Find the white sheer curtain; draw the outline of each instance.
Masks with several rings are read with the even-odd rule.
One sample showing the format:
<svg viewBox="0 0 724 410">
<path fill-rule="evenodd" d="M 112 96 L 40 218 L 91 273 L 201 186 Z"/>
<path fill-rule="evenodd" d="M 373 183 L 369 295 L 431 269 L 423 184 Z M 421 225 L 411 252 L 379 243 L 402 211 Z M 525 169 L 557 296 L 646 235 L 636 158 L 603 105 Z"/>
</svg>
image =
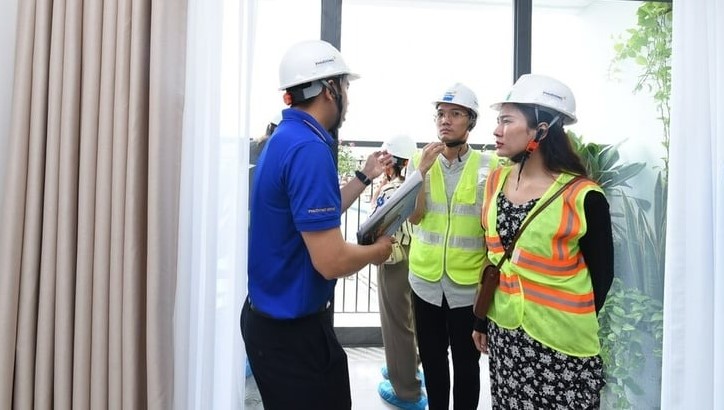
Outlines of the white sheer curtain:
<svg viewBox="0 0 724 410">
<path fill-rule="evenodd" d="M 5 56 L 4 61 L 0 66 L 0 199 L 4 194 L 4 186 L 6 155 L 10 126 L 12 90 L 13 89 L 15 46 L 17 14 L 17 0 L 2 0 L 0 3 L 0 55 Z"/>
<path fill-rule="evenodd" d="M 672 85 L 672 113 L 665 286 L 662 394 L 662 409 L 724 409 L 724 298 L 724 146 L 724 25 L 724 4 L 719 0 L 675 1 L 673 12 Z"/>
<path fill-rule="evenodd" d="M 175 312 L 175 409 L 244 409 L 245 353 L 239 327 L 241 304 L 246 294 L 246 263 L 248 208 L 248 114 L 241 111 L 242 101 L 248 94 L 248 83 L 256 0 L 189 0 L 186 80 L 179 235 L 179 271 Z"/>
</svg>

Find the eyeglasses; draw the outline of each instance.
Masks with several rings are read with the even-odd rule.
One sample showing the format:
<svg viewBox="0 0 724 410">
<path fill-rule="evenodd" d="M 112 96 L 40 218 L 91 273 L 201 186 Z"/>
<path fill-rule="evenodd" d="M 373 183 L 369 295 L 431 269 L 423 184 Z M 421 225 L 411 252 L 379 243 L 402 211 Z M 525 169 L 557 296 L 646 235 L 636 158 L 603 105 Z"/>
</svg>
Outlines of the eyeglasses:
<svg viewBox="0 0 724 410">
<path fill-rule="evenodd" d="M 434 114 L 433 118 L 437 121 L 441 121 L 446 117 L 452 120 L 458 120 L 470 116 L 467 112 L 460 110 L 453 110 L 448 110 L 450 111 L 439 110 Z"/>
</svg>

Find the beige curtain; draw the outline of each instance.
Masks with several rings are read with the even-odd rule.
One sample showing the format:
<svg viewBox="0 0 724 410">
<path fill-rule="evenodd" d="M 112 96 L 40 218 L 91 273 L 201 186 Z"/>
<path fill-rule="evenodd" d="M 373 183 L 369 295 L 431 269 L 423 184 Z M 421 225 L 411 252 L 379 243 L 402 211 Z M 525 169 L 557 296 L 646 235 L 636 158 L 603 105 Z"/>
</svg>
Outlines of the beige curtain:
<svg viewBox="0 0 724 410">
<path fill-rule="evenodd" d="M 185 1 L 116 0 L 21 0 L 19 6 L 13 108 L 4 197 L 0 213 L 0 409 L 116 409 L 170 409 L 173 396 L 173 355 L 172 324 L 177 252 L 179 166 L 183 106 L 186 10 Z"/>
</svg>

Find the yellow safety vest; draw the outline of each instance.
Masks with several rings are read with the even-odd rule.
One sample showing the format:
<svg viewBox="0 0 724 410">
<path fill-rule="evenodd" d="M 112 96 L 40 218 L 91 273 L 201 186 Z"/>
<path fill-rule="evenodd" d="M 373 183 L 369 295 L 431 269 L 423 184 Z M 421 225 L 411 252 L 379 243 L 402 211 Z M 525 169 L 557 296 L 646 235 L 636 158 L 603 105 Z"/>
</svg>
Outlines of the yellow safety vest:
<svg viewBox="0 0 724 410">
<path fill-rule="evenodd" d="M 501 280 L 487 317 L 501 327 L 511 329 L 521 327 L 534 339 L 547 346 L 572 356 L 585 357 L 596 355 L 600 352 L 598 333 L 599 326 L 595 310 L 594 297 L 590 274 L 579 247 L 579 240 L 587 231 L 584 209 L 584 198 L 589 191 L 603 192 L 600 187 L 588 179 L 581 179 L 565 191 L 533 219 L 516 243 L 512 257 L 501 266 Z M 482 217 L 487 249 L 487 256 L 491 263 L 497 264 L 505 253 L 497 229 L 497 198 L 512 167 L 502 167 L 492 172 L 486 184 Z M 529 213 L 529 216 L 557 190 L 575 176 L 562 173 Z"/>
<path fill-rule="evenodd" d="M 449 208 L 442 169 L 437 159 L 429 171 L 425 182 L 426 198 L 426 211 L 420 222 L 415 228 L 409 255 L 409 266 L 411 273 L 429 282 L 440 281 L 444 270 L 454 282 L 463 285 L 471 285 L 477 283 L 484 258 L 484 237 L 479 218 L 482 204 L 482 190 L 478 188 L 479 171 L 486 171 L 486 160 L 478 151 L 471 151 L 454 192 Z M 413 159 L 415 166 L 419 163 L 420 155 L 416 154 Z"/>
</svg>

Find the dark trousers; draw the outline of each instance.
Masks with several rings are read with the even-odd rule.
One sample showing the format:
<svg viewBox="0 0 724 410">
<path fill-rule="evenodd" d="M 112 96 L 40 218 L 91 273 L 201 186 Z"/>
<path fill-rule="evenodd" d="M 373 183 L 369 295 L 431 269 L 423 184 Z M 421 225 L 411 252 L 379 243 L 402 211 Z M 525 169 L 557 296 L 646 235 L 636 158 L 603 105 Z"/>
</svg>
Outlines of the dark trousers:
<svg viewBox="0 0 724 410">
<path fill-rule="evenodd" d="M 442 307 L 427 303 L 414 294 L 414 306 L 417 342 L 424 373 L 429 406 L 430 410 L 449 410 L 450 378 L 448 356 L 448 346 L 452 352 L 453 372 L 453 402 L 455 410 L 470 410 L 477 409 L 480 391 L 480 370 L 479 366 L 480 352 L 475 348 L 472 338 L 473 326 L 475 319 L 471 306 L 451 309 L 443 296 Z"/>
<path fill-rule="evenodd" d="M 287 320 L 274 319 L 252 309 L 247 298 L 242 310 L 241 319 L 241 331 L 252 371 L 261 395 L 265 410 L 316 409 L 344 410 L 351 408 L 351 397 L 347 357 L 333 330 L 332 321 L 332 309 L 316 314 L 297 319 Z"/>
</svg>

